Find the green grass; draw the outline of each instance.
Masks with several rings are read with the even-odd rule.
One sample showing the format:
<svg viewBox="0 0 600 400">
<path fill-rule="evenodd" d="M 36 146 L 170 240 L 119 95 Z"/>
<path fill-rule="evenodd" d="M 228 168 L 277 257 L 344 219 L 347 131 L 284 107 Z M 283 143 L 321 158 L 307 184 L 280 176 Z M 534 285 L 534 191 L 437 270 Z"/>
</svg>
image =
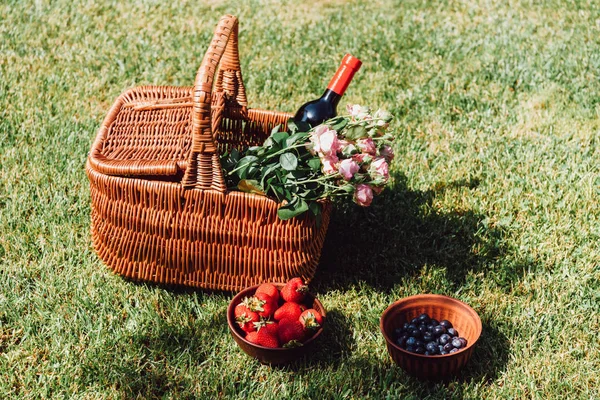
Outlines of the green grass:
<svg viewBox="0 0 600 400">
<path fill-rule="evenodd" d="M 352 1 L 309 1 L 305 6 L 293 1 L 136 2 L 51 1 L 3 1 L 0 10 L 0 398 L 508 398 L 600 398 L 600 33 L 600 3 L 593 1 Z M 232 294 L 168 288 L 127 281 L 113 274 L 98 259 L 90 244 L 90 197 L 83 165 L 99 124 L 117 95 L 128 87 L 145 84 L 191 85 L 218 18 L 227 12 L 240 17 L 240 53 L 251 107 L 292 111 L 305 100 L 319 95 L 345 51 L 359 56 L 365 63 L 343 100 L 389 109 L 397 116 L 393 126 L 397 134 L 393 186 L 369 208 L 341 207 L 335 211 L 313 286 L 330 313 L 329 324 L 314 359 L 283 368 L 266 368 L 239 351 L 226 329 L 225 311 Z M 443 293 L 468 301 L 480 314 L 484 327 L 482 339 L 462 376 L 443 384 L 422 383 L 409 377 L 389 360 L 378 326 L 380 313 L 396 298 L 423 292 Z"/>
</svg>

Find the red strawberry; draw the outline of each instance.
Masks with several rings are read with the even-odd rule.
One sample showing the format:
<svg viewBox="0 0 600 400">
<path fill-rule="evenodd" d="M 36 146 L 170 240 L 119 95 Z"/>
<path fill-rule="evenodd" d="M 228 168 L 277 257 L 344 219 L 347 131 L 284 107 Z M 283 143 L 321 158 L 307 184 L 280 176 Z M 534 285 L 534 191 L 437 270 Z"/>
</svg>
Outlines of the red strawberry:
<svg viewBox="0 0 600 400">
<path fill-rule="evenodd" d="M 295 320 L 299 319 L 301 315 L 305 308 L 297 303 L 291 302 L 286 302 L 274 312 L 274 319 L 278 321 L 286 318 Z"/>
<path fill-rule="evenodd" d="M 246 336 L 245 337 L 246 340 L 252 343 L 257 344 L 257 341 L 258 331 L 254 331 L 252 332 L 248 332 Z"/>
<path fill-rule="evenodd" d="M 308 289 L 308 286 L 306 286 L 301 278 L 297 277 L 288 281 L 281 291 L 281 296 L 286 302 L 290 302 L 301 303 Z"/>
<path fill-rule="evenodd" d="M 241 303 L 236 306 L 234 310 L 234 314 L 236 318 L 251 311 L 244 302 L 247 299 L 244 299 Z"/>
<path fill-rule="evenodd" d="M 261 318 L 262 319 L 258 322 L 254 323 L 255 327 L 256 327 L 257 331 L 264 330 L 276 336 L 277 336 L 278 327 L 278 323 L 273 321 L 266 320 Z"/>
<path fill-rule="evenodd" d="M 262 301 L 265 301 L 265 304 L 263 306 L 263 311 L 258 313 L 262 316 L 266 318 L 271 318 L 278 307 L 277 301 L 271 296 L 265 293 L 259 293 L 254 295 Z"/>
<path fill-rule="evenodd" d="M 279 300 L 279 291 L 276 286 L 271 283 L 266 283 L 259 285 L 255 293 L 256 296 L 260 293 L 265 293 L 271 297 L 276 304 Z"/>
<path fill-rule="evenodd" d="M 254 323 L 260 320 L 258 313 L 251 311 L 244 303 L 240 303 L 239 305 L 235 307 L 234 312 L 236 321 L 242 330 L 246 332 L 251 332 L 256 330 Z"/>
<path fill-rule="evenodd" d="M 314 309 L 308 309 L 303 312 L 299 318 L 300 322 L 301 322 L 305 329 L 312 330 L 317 329 L 322 326 L 323 318 L 319 312 Z"/>
<path fill-rule="evenodd" d="M 300 344 L 303 340 L 305 336 L 305 332 L 303 327 L 299 320 L 295 319 L 282 319 L 279 323 L 278 336 L 280 341 L 285 347 L 287 346 Z"/>
<path fill-rule="evenodd" d="M 270 333 L 266 329 L 261 329 L 261 330 L 254 332 L 249 333 L 245 338 L 250 342 L 264 347 L 275 348 L 279 348 L 279 342 L 277 336 Z"/>
</svg>

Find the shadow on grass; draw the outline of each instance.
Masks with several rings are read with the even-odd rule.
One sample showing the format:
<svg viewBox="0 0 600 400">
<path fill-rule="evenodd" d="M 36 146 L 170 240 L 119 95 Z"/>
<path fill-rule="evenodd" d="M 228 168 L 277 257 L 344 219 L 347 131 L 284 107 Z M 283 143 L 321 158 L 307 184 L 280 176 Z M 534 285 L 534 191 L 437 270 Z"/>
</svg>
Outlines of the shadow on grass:
<svg viewBox="0 0 600 400">
<path fill-rule="evenodd" d="M 457 378 L 460 382 L 476 382 L 491 383 L 497 378 L 499 373 L 505 370 L 508 361 L 510 349 L 510 343 L 505 335 L 500 331 L 487 323 L 483 323 L 483 328 L 481 337 L 476 346 L 471 359 Z"/>
<path fill-rule="evenodd" d="M 506 244 L 509 232 L 504 229 L 492 227 L 487 217 L 468 210 L 440 211 L 436 206 L 436 199 L 443 195 L 445 191 L 462 187 L 474 190 L 479 184 L 478 179 L 462 179 L 424 191 L 416 191 L 408 188 L 405 176 L 395 176 L 395 189 L 388 189 L 374 201 L 371 207 L 361 208 L 352 204 L 335 208 L 326 239 L 315 283 L 322 290 L 351 287 L 360 280 L 377 290 L 387 290 L 411 276 L 417 276 L 424 266 L 444 269 L 443 280 L 455 289 L 464 284 L 467 274 L 483 272 L 486 279 L 492 279 L 501 287 L 510 287 L 511 283 L 520 276 L 524 266 L 514 262 L 497 269 L 492 268 L 495 262 L 507 253 Z"/>
<path fill-rule="evenodd" d="M 373 396 L 374 393 L 385 393 L 392 398 L 452 398 L 456 399 L 473 397 L 472 385 L 489 384 L 497 379 L 506 366 L 510 349 L 508 339 L 497 329 L 484 323 L 482 336 L 476 347 L 472 357 L 467 364 L 457 375 L 438 381 L 422 381 L 409 375 L 392 361 L 387 352 L 384 362 L 375 362 L 372 356 L 353 356 L 352 352 L 355 342 L 352 337 L 349 318 L 334 310 L 331 315 L 328 333 L 322 337 L 318 352 L 310 359 L 305 358 L 287 366 L 279 367 L 299 376 L 305 376 L 307 381 L 321 364 L 325 369 L 333 368 L 348 378 L 338 389 L 340 393 L 350 392 L 357 398 Z M 319 399 L 319 388 L 309 386 L 308 393 Z"/>
<path fill-rule="evenodd" d="M 220 313 L 217 319 L 207 319 L 206 323 L 195 322 L 175 325 L 160 321 L 130 333 L 107 339 L 102 346 L 90 349 L 82 361 L 82 383 L 88 385 L 93 383 L 112 388 L 126 398 L 158 399 L 173 396 L 179 399 L 195 398 L 189 389 L 194 387 L 195 382 L 186 374 L 178 374 L 190 365 L 198 365 L 210 360 L 214 351 L 207 343 L 213 343 L 215 335 L 223 335 L 224 331 L 216 332 L 217 327 L 227 327 L 225 313 Z"/>
</svg>

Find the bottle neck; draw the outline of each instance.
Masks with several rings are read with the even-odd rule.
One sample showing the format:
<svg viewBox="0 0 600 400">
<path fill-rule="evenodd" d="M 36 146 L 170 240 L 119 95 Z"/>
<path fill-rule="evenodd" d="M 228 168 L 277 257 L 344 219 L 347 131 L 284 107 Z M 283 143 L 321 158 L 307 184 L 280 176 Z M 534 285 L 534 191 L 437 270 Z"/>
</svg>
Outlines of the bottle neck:
<svg viewBox="0 0 600 400">
<path fill-rule="evenodd" d="M 321 97 L 322 100 L 332 104 L 335 108 L 337 106 L 342 96 L 343 95 L 339 94 L 328 88 L 325 91 Z"/>
<path fill-rule="evenodd" d="M 342 63 L 335 74 L 332 78 L 327 87 L 327 89 L 337 94 L 341 97 L 345 92 L 351 81 L 354 75 L 358 70 L 362 63 L 357 59 L 348 54 L 347 54 L 342 61 Z"/>
</svg>

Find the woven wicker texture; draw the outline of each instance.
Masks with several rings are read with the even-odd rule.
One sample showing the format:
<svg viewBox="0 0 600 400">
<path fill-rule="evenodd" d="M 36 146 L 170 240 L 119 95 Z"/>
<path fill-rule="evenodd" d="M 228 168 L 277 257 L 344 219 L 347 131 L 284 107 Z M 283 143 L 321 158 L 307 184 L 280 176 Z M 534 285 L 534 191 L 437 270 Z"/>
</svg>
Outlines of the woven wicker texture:
<svg viewBox="0 0 600 400">
<path fill-rule="evenodd" d="M 327 229 L 331 207 L 325 202 L 322 223 L 318 228 L 311 217 L 301 217 L 282 222 L 277 216 L 278 203 L 263 196 L 227 191 L 218 156 L 227 149 L 262 144 L 274 126 L 285 123 L 291 114 L 248 108 L 238 54 L 238 20 L 228 14 L 220 20 L 211 44 L 197 73 L 194 87 L 146 86 L 130 89 L 117 98 L 101 126 L 91 149 L 86 167 L 92 197 L 92 236 L 95 248 L 102 260 L 118 273 L 134 279 L 222 290 L 237 290 L 267 281 L 283 282 L 296 275 L 310 281 L 314 275 Z"/>
</svg>

